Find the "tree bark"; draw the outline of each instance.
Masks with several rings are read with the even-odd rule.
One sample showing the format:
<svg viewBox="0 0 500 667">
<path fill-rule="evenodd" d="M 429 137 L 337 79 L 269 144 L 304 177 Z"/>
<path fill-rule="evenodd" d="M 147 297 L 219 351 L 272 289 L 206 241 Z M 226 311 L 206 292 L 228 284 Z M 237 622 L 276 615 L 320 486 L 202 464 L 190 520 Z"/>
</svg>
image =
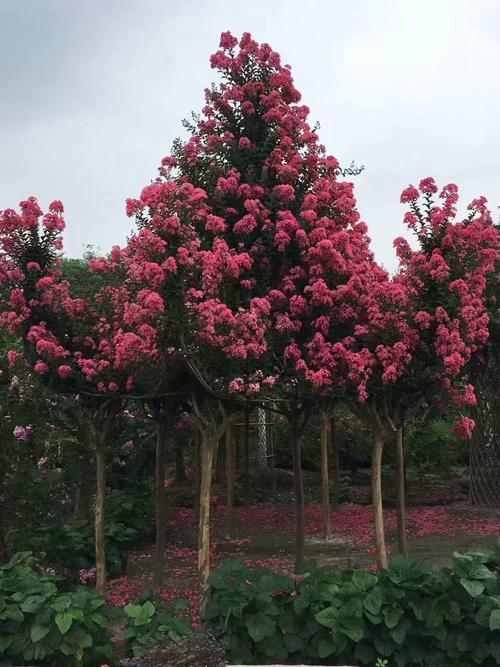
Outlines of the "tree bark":
<svg viewBox="0 0 500 667">
<path fill-rule="evenodd" d="M 200 502 L 198 536 L 198 575 L 201 587 L 201 615 L 204 616 L 208 602 L 209 592 L 209 586 L 208 582 L 210 571 L 210 498 L 214 456 L 217 446 L 217 438 L 213 432 L 207 431 L 203 431 L 202 436 L 200 458 L 201 477 L 200 482 Z"/>
<path fill-rule="evenodd" d="M 153 581 L 154 587 L 159 587 L 164 583 L 165 560 L 166 534 L 166 491 L 165 487 L 166 475 L 166 439 L 167 427 L 165 418 L 160 417 L 157 423 L 156 466 L 155 476 L 156 498 L 156 524 L 155 547 L 154 574 Z"/>
<path fill-rule="evenodd" d="M 250 411 L 245 409 L 244 416 L 244 444 L 243 442 L 244 450 L 244 501 L 246 507 L 250 507 Z"/>
<path fill-rule="evenodd" d="M 225 537 L 230 540 L 232 536 L 234 499 L 234 484 L 235 480 L 234 461 L 234 441 L 232 428 L 230 423 L 228 423 L 225 435 L 226 453 L 226 510 Z"/>
<path fill-rule="evenodd" d="M 332 470 L 332 481 L 333 485 L 332 500 L 332 507 L 333 509 L 337 508 L 340 502 L 340 468 L 339 453 L 338 440 L 336 430 L 335 416 L 332 414 L 330 421 L 330 442 L 331 448 Z"/>
<path fill-rule="evenodd" d="M 106 497 L 106 440 L 101 433 L 98 432 L 96 442 L 96 488 L 95 511 L 95 550 L 96 572 L 96 592 L 104 595 L 105 591 L 107 578 L 106 561 L 105 513 Z"/>
<path fill-rule="evenodd" d="M 374 523 L 377 560 L 379 568 L 386 569 L 388 565 L 387 550 L 386 548 L 383 513 L 382 486 L 381 474 L 383 447 L 384 446 L 382 434 L 379 430 L 375 430 L 372 451 L 372 500 L 374 512 Z"/>
<path fill-rule="evenodd" d="M 301 458 L 301 452 L 300 431 L 296 417 L 290 421 L 293 456 L 293 465 L 295 492 L 296 510 L 296 531 L 295 572 L 299 571 L 304 562 L 305 527 L 304 526 L 304 497 Z"/>
<path fill-rule="evenodd" d="M 322 502 L 323 526 L 323 536 L 325 540 L 330 540 L 332 536 L 330 520 L 330 496 L 329 485 L 328 462 L 328 446 L 329 420 L 326 412 L 321 415 L 320 439 L 321 457 Z"/>
<path fill-rule="evenodd" d="M 198 426 L 195 430 L 195 437 L 194 468 L 194 525 L 197 526 L 199 521 L 200 497 L 201 467 L 201 433 Z"/>
<path fill-rule="evenodd" d="M 184 461 L 184 455 L 183 442 L 178 438 L 175 444 L 175 478 L 176 482 L 186 482 L 186 473 Z"/>
<path fill-rule="evenodd" d="M 408 557 L 408 548 L 406 526 L 406 511 L 405 488 L 405 472 L 404 455 L 403 426 L 396 431 L 396 455 L 397 477 L 397 524 L 399 552 Z"/>
</svg>

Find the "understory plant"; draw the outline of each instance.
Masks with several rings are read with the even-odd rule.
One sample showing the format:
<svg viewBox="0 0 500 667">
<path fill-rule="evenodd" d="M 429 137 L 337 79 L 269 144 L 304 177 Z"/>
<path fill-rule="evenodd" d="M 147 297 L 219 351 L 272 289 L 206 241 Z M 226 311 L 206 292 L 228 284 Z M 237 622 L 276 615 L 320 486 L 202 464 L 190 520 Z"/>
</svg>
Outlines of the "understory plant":
<svg viewBox="0 0 500 667">
<path fill-rule="evenodd" d="M 388 569 L 373 573 L 360 569 L 312 568 L 304 577 L 296 578 L 278 575 L 267 569 L 251 570 L 238 563 L 230 562 L 212 575 L 213 594 L 207 617 L 208 627 L 226 648 L 230 661 L 251 664 L 278 662 L 316 664 L 348 664 L 373 665 L 378 661 L 391 667 L 469 667 L 474 664 L 493 667 L 500 663 L 500 586 L 498 577 L 500 562 L 498 554 L 477 551 L 464 554 L 455 554 L 452 568 L 437 569 L 400 556 L 393 559 Z"/>
<path fill-rule="evenodd" d="M 44 573 L 36 560 L 28 553 L 18 553 L 8 563 L 0 568 L 0 662 L 1 666 L 36 664 L 66 666 L 79 664 L 93 667 L 103 663 L 114 664 L 113 659 L 112 633 L 110 627 L 113 618 L 120 614 L 120 610 L 107 604 L 104 598 L 95 594 L 93 590 L 83 587 L 70 592 L 62 592 L 61 579 Z"/>
<path fill-rule="evenodd" d="M 47 573 L 29 552 L 15 554 L 7 564 L 0 568 L 0 667 L 31 664 L 52 667 L 67 667 L 78 665 L 93 667 L 117 665 L 119 655 L 139 657 L 156 644 L 166 645 L 178 641 L 190 632 L 190 625 L 183 611 L 186 606 L 185 600 L 178 600 L 171 606 L 159 597 L 144 597 L 121 608 L 110 605 L 105 598 L 96 594 L 92 588 L 81 586 L 69 591 L 65 589 L 63 579 Z"/>
</svg>

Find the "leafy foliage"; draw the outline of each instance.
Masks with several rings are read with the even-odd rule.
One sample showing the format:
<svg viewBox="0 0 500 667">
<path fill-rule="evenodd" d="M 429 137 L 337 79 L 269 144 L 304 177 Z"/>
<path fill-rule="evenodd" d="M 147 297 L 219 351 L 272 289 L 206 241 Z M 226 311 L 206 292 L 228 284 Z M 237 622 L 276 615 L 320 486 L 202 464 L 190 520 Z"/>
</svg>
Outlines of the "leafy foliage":
<svg viewBox="0 0 500 667">
<path fill-rule="evenodd" d="M 112 635 L 109 628 L 110 620 L 120 611 L 106 604 L 105 599 L 97 595 L 91 590 L 81 587 L 73 592 L 61 592 L 61 579 L 43 574 L 36 561 L 28 552 L 15 555 L 7 564 L 0 568 L 0 664 L 5 665 L 23 665 L 29 663 L 67 665 L 94 665 L 112 661 Z"/>
<path fill-rule="evenodd" d="M 179 599 L 172 605 L 168 605 L 161 597 L 149 596 L 123 607 L 127 618 L 127 625 L 122 635 L 125 645 L 126 654 L 141 658 L 155 644 L 167 640 L 177 642 L 191 631 L 188 618 L 181 614 L 188 604 L 184 599 Z"/>
<path fill-rule="evenodd" d="M 362 570 L 341 570 L 329 568 L 313 568 L 302 580 L 278 575 L 267 569 L 251 570 L 238 563 L 230 562 L 212 575 L 213 597 L 208 613 L 208 626 L 224 645 L 232 661 L 253 664 L 280 660 L 292 663 L 351 662 L 372 665 L 379 658 L 399 667 L 469 667 L 473 664 L 495 667 L 500 657 L 500 585 L 498 577 L 500 558 L 492 553 L 478 551 L 465 554 L 455 554 L 453 568 L 439 570 L 399 557 L 393 560 L 388 570 L 373 573 Z"/>
</svg>

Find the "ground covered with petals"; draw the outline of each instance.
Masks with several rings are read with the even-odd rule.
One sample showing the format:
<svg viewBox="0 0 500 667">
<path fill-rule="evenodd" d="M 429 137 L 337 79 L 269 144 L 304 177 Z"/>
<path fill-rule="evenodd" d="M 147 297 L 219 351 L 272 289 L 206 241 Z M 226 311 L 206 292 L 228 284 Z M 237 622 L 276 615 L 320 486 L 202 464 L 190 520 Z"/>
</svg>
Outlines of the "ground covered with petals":
<svg viewBox="0 0 500 667">
<path fill-rule="evenodd" d="M 228 558 L 240 559 L 249 567 L 266 566 L 280 572 L 291 572 L 293 567 L 294 513 L 290 506 L 268 503 L 263 503 L 245 507 L 236 507 L 232 539 L 224 538 L 222 528 L 225 523 L 225 506 L 213 506 L 211 557 L 212 567 L 216 567 Z M 448 565 L 453 551 L 492 547 L 500 534 L 500 512 L 474 511 L 464 503 L 455 503 L 446 506 L 420 507 L 408 509 L 407 515 L 410 555 L 439 566 Z M 371 568 L 375 567 L 373 524 L 373 514 L 370 506 L 346 503 L 331 513 L 332 540 L 326 543 L 322 538 L 321 505 L 309 503 L 306 507 L 307 557 L 316 559 L 318 563 L 348 566 L 355 563 Z M 171 507 L 169 511 L 169 543 L 167 547 L 166 583 L 159 592 L 168 602 L 180 597 L 187 597 L 194 627 L 198 626 L 198 587 L 196 577 L 196 533 L 192 508 Z M 109 582 L 108 600 L 121 607 L 152 586 L 152 550 L 146 545 L 131 555 L 128 575 Z M 394 554 L 397 550 L 395 542 L 396 510 L 386 510 L 384 516 L 390 541 Z"/>
</svg>

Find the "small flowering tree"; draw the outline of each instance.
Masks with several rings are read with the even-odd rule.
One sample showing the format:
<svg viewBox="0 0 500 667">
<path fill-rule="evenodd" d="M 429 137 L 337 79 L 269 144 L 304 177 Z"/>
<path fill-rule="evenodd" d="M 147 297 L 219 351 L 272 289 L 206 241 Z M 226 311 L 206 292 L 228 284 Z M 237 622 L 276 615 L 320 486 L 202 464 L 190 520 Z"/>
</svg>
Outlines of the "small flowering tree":
<svg viewBox="0 0 500 667">
<path fill-rule="evenodd" d="M 116 414 L 120 406 L 120 392 L 132 392 L 134 385 L 132 372 L 150 351 L 149 338 L 150 332 L 146 329 L 134 337 L 128 337 L 114 320 L 114 286 L 102 284 L 88 299 L 72 295 L 70 282 L 63 279 L 59 264 L 59 253 L 62 248 L 63 208 L 61 202 L 53 202 L 45 215 L 34 197 L 21 203 L 20 214 L 9 208 L 0 214 L 0 288 L 2 292 L 2 309 L 0 325 L 21 336 L 27 357 L 31 360 L 35 372 L 56 392 L 79 394 L 82 407 L 89 410 L 92 419 L 96 452 L 96 492 L 95 515 L 96 539 L 96 588 L 103 592 L 106 578 L 105 527 L 106 453 L 113 434 Z"/>
<path fill-rule="evenodd" d="M 163 160 L 159 178 L 142 192 L 139 200 L 128 200 L 128 214 L 137 216 L 144 233 L 155 237 L 151 245 L 160 251 L 154 260 L 150 254 L 144 266 L 153 281 L 165 270 L 173 272 L 181 292 L 175 300 L 181 347 L 199 384 L 220 400 L 239 404 L 264 402 L 286 415 L 291 427 L 297 502 L 297 567 L 303 562 L 304 514 L 301 472 L 300 436 L 314 402 L 347 384 L 332 365 L 328 371 L 321 368 L 325 337 L 330 336 L 330 349 L 338 342 L 342 349 L 353 330 L 352 309 L 336 308 L 342 294 L 356 289 L 357 273 L 369 270 L 371 261 L 365 227 L 356 211 L 352 184 L 339 178 L 341 171 L 336 159 L 327 155 L 307 120 L 308 111 L 294 86 L 289 67 L 281 65 L 279 56 L 266 44 L 259 45 L 246 33 L 239 41 L 229 33 L 222 34 L 219 51 L 210 60 L 223 82 L 207 90 L 203 115 L 188 126 L 192 138 L 175 144 L 173 154 Z M 213 450 L 222 418 L 217 407 L 210 418 L 197 415 L 206 428 L 203 447 Z M 203 504 L 208 502 L 213 452 L 208 450 L 202 473 Z"/>
<path fill-rule="evenodd" d="M 371 426 L 374 436 L 372 467 L 373 498 L 378 562 L 384 568 L 387 564 L 382 511 L 381 464 L 384 442 L 389 434 L 396 435 L 396 456 L 398 467 L 398 509 L 400 548 L 406 552 L 406 538 L 404 528 L 404 469 L 402 439 L 402 426 L 431 403 L 444 412 L 450 404 L 457 408 L 475 404 L 475 392 L 467 372 L 467 363 L 483 346 L 488 336 L 488 323 L 484 295 L 487 276 L 493 271 L 498 251 L 498 234 L 493 225 L 484 199 L 475 200 L 469 207 L 470 213 L 464 221 L 456 222 L 457 187 L 449 184 L 440 192 L 441 206 L 434 202 L 433 195 L 438 191 L 433 179 L 423 179 L 418 190 L 411 186 L 402 193 L 402 202 L 410 204 L 411 211 L 405 216 L 405 223 L 418 234 L 419 248 L 413 251 L 404 239 L 397 239 L 395 243 L 400 261 L 400 271 L 392 280 L 380 270 L 369 273 L 360 301 L 365 317 L 364 323 L 360 315 L 355 333 L 357 352 L 367 361 L 363 371 L 364 378 L 357 384 L 364 390 L 354 408 Z M 469 438 L 474 422 L 467 416 L 461 416 L 456 425 L 456 434 Z M 418 202 L 422 196 L 423 206 Z"/>
</svg>

